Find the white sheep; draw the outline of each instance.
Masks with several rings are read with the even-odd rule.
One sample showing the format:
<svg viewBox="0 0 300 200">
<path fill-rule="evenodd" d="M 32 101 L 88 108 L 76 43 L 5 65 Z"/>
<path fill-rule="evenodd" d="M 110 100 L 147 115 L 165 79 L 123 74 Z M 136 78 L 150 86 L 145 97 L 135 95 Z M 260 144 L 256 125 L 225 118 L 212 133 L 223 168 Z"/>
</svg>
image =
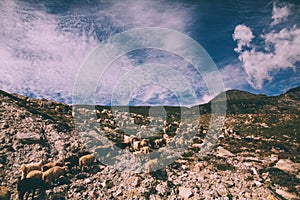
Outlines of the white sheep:
<svg viewBox="0 0 300 200">
<path fill-rule="evenodd" d="M 36 163 L 22 164 L 20 168 L 20 169 L 22 172 L 22 178 L 20 179 L 24 179 L 30 171 L 36 170 L 40 170 L 43 164 L 43 163 L 42 159 L 40 162 Z"/>
<path fill-rule="evenodd" d="M 81 157 L 80 156 L 79 163 L 79 167 L 80 167 L 82 171 L 84 171 L 84 167 L 85 167 L 92 164 L 96 161 L 95 157 L 91 154 L 87 154 L 89 155 L 85 155 Z"/>
<path fill-rule="evenodd" d="M 130 136 L 124 135 L 124 138 L 123 143 L 127 144 L 131 144 L 132 137 Z"/>
<path fill-rule="evenodd" d="M 139 151 L 141 146 L 140 143 L 142 142 L 138 141 L 134 141 L 132 147 L 134 151 Z"/>
<path fill-rule="evenodd" d="M 54 167 L 49 169 L 45 172 L 43 172 L 42 179 L 42 180 L 46 182 L 44 183 L 49 183 L 57 179 L 61 176 L 64 175 L 67 169 L 67 168 L 65 165 L 64 167 L 56 166 Z"/>
</svg>

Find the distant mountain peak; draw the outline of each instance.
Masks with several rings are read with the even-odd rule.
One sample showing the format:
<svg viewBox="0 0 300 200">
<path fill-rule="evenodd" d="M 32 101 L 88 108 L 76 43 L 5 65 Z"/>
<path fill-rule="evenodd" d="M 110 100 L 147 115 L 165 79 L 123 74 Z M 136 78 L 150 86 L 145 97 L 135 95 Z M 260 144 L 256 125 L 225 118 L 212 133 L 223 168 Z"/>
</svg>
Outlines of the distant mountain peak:
<svg viewBox="0 0 300 200">
<path fill-rule="evenodd" d="M 211 100 L 214 101 L 220 101 L 225 100 L 225 97 L 226 97 L 226 101 L 237 100 L 239 100 L 254 99 L 267 97 L 266 95 L 258 94 L 259 95 L 248 92 L 234 89 L 230 90 L 228 90 L 224 92 L 221 93 Z M 227 95 L 225 96 L 223 95 Z"/>
</svg>

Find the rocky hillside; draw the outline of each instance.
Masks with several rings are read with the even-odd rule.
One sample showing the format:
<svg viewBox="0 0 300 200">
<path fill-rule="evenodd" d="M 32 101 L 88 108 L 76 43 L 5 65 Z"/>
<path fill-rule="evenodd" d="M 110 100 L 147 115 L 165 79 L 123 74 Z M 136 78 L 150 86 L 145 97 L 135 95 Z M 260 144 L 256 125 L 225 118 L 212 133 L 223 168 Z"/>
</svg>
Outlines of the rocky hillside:
<svg viewBox="0 0 300 200">
<path fill-rule="evenodd" d="M 200 106 L 201 113 L 209 113 L 212 102 L 216 104 L 221 103 L 225 95 L 226 97 L 227 109 L 227 113 L 230 114 L 279 114 L 288 113 L 298 114 L 300 111 L 300 87 L 289 90 L 284 94 L 270 97 L 263 95 L 257 95 L 242 91 L 236 90 L 230 90 L 220 94 L 216 97 L 210 102 L 206 104 Z"/>
<path fill-rule="evenodd" d="M 202 157 L 198 154 L 205 145 L 210 119 L 209 108 L 210 104 L 200 105 L 201 116 L 199 120 L 201 125 L 197 127 L 197 131 L 184 153 L 172 163 L 156 171 L 148 173 L 136 173 L 117 170 L 111 165 L 98 161 L 83 172 L 75 166 L 63 176 L 47 187 L 46 192 L 46 199 L 271 199 L 298 199 L 300 195 L 300 155 L 299 138 L 300 126 L 299 115 L 300 89 L 296 88 L 276 97 L 270 97 L 235 91 L 229 91 L 227 115 L 223 129 L 213 150 L 207 156 Z M 70 155 L 80 156 L 90 152 L 94 143 L 83 139 L 83 128 L 86 124 L 93 125 L 92 133 L 104 133 L 109 140 L 123 151 L 133 155 L 132 149 L 126 150 L 122 143 L 126 134 L 116 117 L 107 107 L 98 106 L 92 110 L 78 107 L 75 113 L 79 119 L 81 114 L 89 119 L 76 122 L 80 124 L 73 124 L 72 107 L 56 102 L 43 99 L 39 100 L 0 91 L 0 183 L 10 191 L 12 199 L 17 199 L 16 184 L 21 175 L 20 164 L 42 161 L 63 161 Z M 152 142 L 162 137 L 164 128 L 168 127 L 170 140 L 176 140 L 176 130 L 181 126 L 179 108 L 166 107 L 168 116 L 166 124 L 156 130 L 157 134 L 150 138 L 150 160 L 153 154 L 165 148 L 165 145 L 155 146 Z M 134 107 L 129 109 L 127 120 L 140 127 L 147 126 L 152 119 L 148 117 L 149 107 Z M 123 165 L 138 167 L 138 162 L 133 159 L 131 164 L 117 161 Z M 120 116 L 127 116 L 124 111 L 119 111 Z M 37 193 L 36 198 L 41 199 L 45 198 Z"/>
</svg>

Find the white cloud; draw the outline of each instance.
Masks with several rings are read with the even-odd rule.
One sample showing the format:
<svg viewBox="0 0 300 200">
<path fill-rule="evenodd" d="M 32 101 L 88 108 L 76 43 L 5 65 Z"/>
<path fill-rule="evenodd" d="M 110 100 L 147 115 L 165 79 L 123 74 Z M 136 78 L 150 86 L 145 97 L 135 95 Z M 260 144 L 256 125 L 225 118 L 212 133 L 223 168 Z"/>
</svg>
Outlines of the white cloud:
<svg viewBox="0 0 300 200">
<path fill-rule="evenodd" d="M 283 21 L 285 21 L 290 14 L 290 6 L 289 4 L 282 7 L 278 6 L 275 2 L 273 6 L 272 16 L 273 22 L 271 23 L 272 27 L 274 25 L 276 25 L 282 22 Z"/>
<path fill-rule="evenodd" d="M 0 5 L 0 72 L 1 76 L 0 85 L 0 89 L 9 92 L 30 95 L 40 98 L 54 99 L 71 103 L 72 92 L 77 73 L 81 64 L 89 53 L 97 46 L 99 42 L 116 33 L 135 27 L 145 27 L 152 26 L 170 28 L 185 32 L 189 22 L 191 20 L 190 13 L 187 9 L 182 9 L 182 5 L 178 3 L 170 5 L 163 1 L 150 1 L 143 0 L 138 2 L 130 0 L 101 3 L 95 4 L 95 8 L 87 6 L 85 10 L 75 8 L 69 8 L 68 12 L 57 14 L 50 14 L 42 2 L 41 5 L 33 6 L 28 3 L 20 1 L 1 0 Z M 99 86 L 101 93 L 99 99 L 99 103 L 104 104 L 109 103 L 110 99 L 109 93 L 114 84 L 121 76 L 132 68 L 133 64 L 129 57 L 125 56 L 116 61 L 108 70 Z M 166 56 L 160 59 L 165 59 L 167 63 L 175 62 L 171 56 Z M 159 98 L 164 100 L 164 103 L 168 104 L 167 99 L 160 96 Z M 154 56 L 159 57 L 160 53 L 154 53 Z"/>
<path fill-rule="evenodd" d="M 246 84 L 247 86 L 247 79 L 246 81 L 247 75 L 240 65 L 241 64 L 229 64 L 220 70 L 224 84 L 226 90 L 233 89 L 242 89 Z"/>
<path fill-rule="evenodd" d="M 233 34 L 233 39 L 238 42 L 238 47 L 234 49 L 235 51 L 240 52 L 242 51 L 242 47 L 245 46 L 249 47 L 251 42 L 254 37 L 254 36 L 250 28 L 244 25 L 239 25 L 235 27 L 235 30 Z"/>
<path fill-rule="evenodd" d="M 291 28 L 284 28 L 280 30 L 272 30 L 260 36 L 264 42 L 262 47 L 251 43 L 251 35 L 253 34 L 250 28 L 243 25 L 238 25 L 233 35 L 233 39 L 237 41 L 237 48 L 233 49 L 239 54 L 239 60 L 242 61 L 243 67 L 247 75 L 247 80 L 254 88 L 258 89 L 262 89 L 265 81 L 272 81 L 274 75 L 276 71 L 290 69 L 296 70 L 296 62 L 300 62 L 300 29 L 295 26 Z M 285 12 L 277 10 L 276 17 L 283 16 L 288 16 L 283 14 Z M 244 37 L 239 35 L 243 32 L 247 32 L 247 36 Z M 251 33 L 248 33 L 250 29 Z M 264 50 L 257 50 L 262 49 Z"/>
</svg>

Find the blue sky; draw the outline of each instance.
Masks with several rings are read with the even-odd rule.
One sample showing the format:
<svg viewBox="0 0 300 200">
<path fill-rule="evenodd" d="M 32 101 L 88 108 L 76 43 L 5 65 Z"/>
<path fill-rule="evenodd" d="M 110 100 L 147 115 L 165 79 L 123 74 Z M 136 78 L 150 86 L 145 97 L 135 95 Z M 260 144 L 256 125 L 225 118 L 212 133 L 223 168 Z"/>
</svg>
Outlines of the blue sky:
<svg viewBox="0 0 300 200">
<path fill-rule="evenodd" d="M 222 0 L 198 1 L 149 1 L 143 0 L 135 1 L 131 0 L 119 1 L 65 1 L 61 0 L 49 1 L 15 1 L 5 0 L 0 2 L 0 71 L 1 75 L 0 84 L 0 89 L 33 97 L 52 99 L 68 103 L 72 103 L 73 88 L 82 64 L 88 56 L 99 44 L 117 33 L 134 28 L 153 27 L 169 28 L 186 34 L 202 45 L 216 64 L 221 74 L 225 89 L 240 89 L 255 93 L 274 95 L 281 94 L 289 89 L 300 85 L 300 1 L 269 1 L 265 0 L 257 1 Z M 109 104 L 112 97 L 112 92 L 123 76 L 134 71 L 139 64 L 148 63 L 162 63 L 169 66 L 182 75 L 194 91 L 197 97 L 197 103 L 207 102 L 213 97 L 201 76 L 194 70 L 192 66 L 181 58 L 169 52 L 148 49 L 129 53 L 114 62 L 106 71 L 103 77 L 99 78 L 98 86 L 96 90 L 96 104 Z M 179 103 L 175 93 L 165 86 L 153 84 L 138 88 L 131 93 L 130 105 L 175 105 Z M 184 94 L 189 98 L 184 87 L 178 86 L 178 92 Z"/>
</svg>

